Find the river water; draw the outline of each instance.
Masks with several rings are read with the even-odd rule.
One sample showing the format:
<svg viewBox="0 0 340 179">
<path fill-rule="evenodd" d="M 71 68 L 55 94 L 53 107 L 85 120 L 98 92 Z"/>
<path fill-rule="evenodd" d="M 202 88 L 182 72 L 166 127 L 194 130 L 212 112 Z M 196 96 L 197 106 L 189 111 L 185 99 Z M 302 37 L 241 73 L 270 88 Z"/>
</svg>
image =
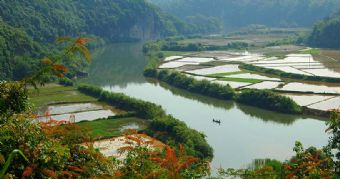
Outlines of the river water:
<svg viewBox="0 0 340 179">
<path fill-rule="evenodd" d="M 147 62 L 142 52 L 142 43 L 121 43 L 107 46 L 94 52 L 94 59 L 90 67 L 90 76 L 86 82 L 101 86 L 105 89 L 115 92 L 121 92 L 134 97 L 159 104 L 170 114 L 179 119 L 184 121 L 188 126 L 202 132 L 207 136 L 207 140 L 214 150 L 214 158 L 212 164 L 213 169 L 221 167 L 227 168 L 232 167 L 237 168 L 246 167 L 255 159 L 271 158 L 283 161 L 288 159 L 294 154 L 293 149 L 295 141 L 301 141 L 305 147 L 313 146 L 318 147 L 324 146 L 328 142 L 328 137 L 325 133 L 326 126 L 324 121 L 316 118 L 296 115 L 286 115 L 244 105 L 236 104 L 234 102 L 218 100 L 190 93 L 186 91 L 174 88 L 170 86 L 151 79 L 145 79 L 142 74 L 144 67 Z M 212 122 L 213 118 L 221 121 L 220 125 Z"/>
</svg>

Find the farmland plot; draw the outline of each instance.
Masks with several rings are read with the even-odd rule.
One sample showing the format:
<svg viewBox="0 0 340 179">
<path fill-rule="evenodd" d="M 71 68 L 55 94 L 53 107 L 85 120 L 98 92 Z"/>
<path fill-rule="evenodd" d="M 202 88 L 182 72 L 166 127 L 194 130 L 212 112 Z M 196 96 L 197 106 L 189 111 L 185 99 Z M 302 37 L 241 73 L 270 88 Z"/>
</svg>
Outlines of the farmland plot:
<svg viewBox="0 0 340 179">
<path fill-rule="evenodd" d="M 236 72 L 240 71 L 239 67 L 238 66 L 240 65 L 221 65 L 223 66 L 218 66 L 210 68 L 205 68 L 196 70 L 188 71 L 185 72 L 198 75 L 207 75 L 221 73 L 225 73 Z"/>
<path fill-rule="evenodd" d="M 321 85 L 310 84 L 293 82 L 285 85 L 281 88 L 277 88 L 280 90 L 285 91 L 305 92 L 320 93 L 336 94 L 340 94 L 340 87 L 333 87 Z"/>
<path fill-rule="evenodd" d="M 281 84 L 282 84 L 281 82 L 269 81 L 262 81 L 264 82 L 254 84 L 249 86 L 244 87 L 244 88 L 251 89 L 272 89 L 276 88 Z"/>
</svg>

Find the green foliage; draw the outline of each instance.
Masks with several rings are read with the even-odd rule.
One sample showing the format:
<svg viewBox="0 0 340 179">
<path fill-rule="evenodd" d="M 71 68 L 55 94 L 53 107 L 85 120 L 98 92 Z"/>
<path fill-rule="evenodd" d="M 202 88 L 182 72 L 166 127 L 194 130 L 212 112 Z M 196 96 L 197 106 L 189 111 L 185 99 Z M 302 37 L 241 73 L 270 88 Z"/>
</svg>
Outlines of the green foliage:
<svg viewBox="0 0 340 179">
<path fill-rule="evenodd" d="M 284 170 L 285 172 L 286 178 L 307 178 L 316 179 L 326 177 L 331 178 L 334 176 L 333 165 L 333 161 L 331 157 L 331 151 L 327 148 L 321 150 L 314 148 L 316 147 L 311 147 L 305 150 L 300 142 L 296 142 L 293 150 L 296 152 L 296 155 L 289 160 L 284 166 Z"/>
<path fill-rule="evenodd" d="M 115 137 L 121 136 L 123 134 L 122 127 L 128 125 L 132 123 L 134 124 L 138 124 L 138 130 L 142 130 L 143 129 L 147 126 L 148 122 L 140 118 L 136 118 L 134 113 L 125 113 L 127 114 L 114 116 L 102 119 L 98 119 L 94 121 L 82 121 L 76 124 L 80 127 L 85 129 L 89 129 L 91 138 L 95 139 L 96 140 Z"/>
<path fill-rule="evenodd" d="M 4 177 L 6 173 L 13 161 L 15 157 L 15 156 L 19 155 L 20 157 L 24 158 L 26 162 L 29 162 L 25 155 L 24 155 L 22 151 L 16 149 L 14 150 L 10 153 L 8 158 L 5 163 L 3 167 L 0 171 L 0 178 L 4 178 Z"/>
<path fill-rule="evenodd" d="M 151 121 L 150 125 L 149 130 L 146 130 L 147 134 L 151 135 L 164 142 L 171 145 L 179 144 L 183 144 L 187 150 L 188 154 L 204 159 L 212 159 L 213 155 L 213 149 L 207 144 L 203 134 L 193 129 L 191 129 L 183 122 L 176 119 L 171 116 L 161 118 L 157 118 Z"/>
<path fill-rule="evenodd" d="M 63 36 L 74 35 L 80 32 L 95 35 L 110 41 L 129 41 L 141 39 L 146 39 L 175 34 L 180 31 L 183 25 L 171 16 L 166 15 L 152 5 L 143 0 L 137 1 L 116 0 L 116 1 L 105 0 L 101 1 L 90 0 L 86 1 L 79 0 L 73 1 L 64 0 L 56 1 L 43 1 L 38 0 L 24 1 L 14 1 L 6 0 L 0 2 L 0 16 L 11 26 L 20 28 L 27 32 L 34 40 L 45 43 L 54 41 L 58 37 Z M 147 25 L 143 22 L 149 22 Z M 153 26 L 156 28 L 149 28 Z"/>
<path fill-rule="evenodd" d="M 36 65 L 38 61 L 31 57 L 37 57 L 41 56 L 42 49 L 40 45 L 33 41 L 22 29 L 16 28 L 10 26 L 0 18 L 0 80 L 12 79 L 19 80 L 31 73 L 36 69 Z"/>
<path fill-rule="evenodd" d="M 73 86 L 74 85 L 73 81 L 68 78 L 62 78 L 60 79 L 59 80 L 59 84 L 63 85 L 64 86 Z"/>
<path fill-rule="evenodd" d="M 308 38 L 307 41 L 309 45 L 317 47 L 330 48 L 340 48 L 340 16 L 334 16 L 336 17 L 331 17 L 327 18 L 322 21 L 318 22 L 314 27 L 312 32 Z"/>
<path fill-rule="evenodd" d="M 255 66 L 251 64 L 241 64 L 239 67 L 246 70 L 252 71 L 274 75 L 278 76 L 282 78 L 289 78 L 297 80 L 310 81 L 325 82 L 334 83 L 338 83 L 340 82 L 340 78 L 327 77 L 319 76 L 311 76 L 300 74 L 290 73 L 284 72 L 280 70 L 272 69 L 263 67 Z"/>
<path fill-rule="evenodd" d="M 321 54 L 321 50 L 319 49 L 312 48 L 314 49 L 310 49 L 302 51 L 303 54 L 320 55 Z"/>
<path fill-rule="evenodd" d="M 61 126 L 54 123 L 46 124 L 42 124 L 34 120 L 30 115 L 25 114 L 21 114 L 8 117 L 5 124 L 1 124 L 0 136 L 0 153 L 7 158 L 11 158 L 13 149 L 17 149 L 21 151 L 25 157 L 16 157 L 8 168 L 5 176 L 11 178 L 64 178 L 75 177 L 86 178 L 90 176 L 96 176 L 101 178 L 105 176 L 113 176 L 111 169 L 113 163 L 91 148 L 86 149 L 86 148 L 78 144 L 86 140 L 86 133 L 75 125 Z M 1 164 L 0 167 L 6 167 Z"/>
<path fill-rule="evenodd" d="M 4 114 L 19 113 L 23 112 L 27 110 L 29 106 L 27 100 L 28 100 L 27 91 L 25 88 L 24 84 L 20 82 L 10 82 L 0 81 L 0 116 Z M 0 120 L 0 125 L 3 121 Z"/>
<path fill-rule="evenodd" d="M 327 130 L 331 135 L 328 146 L 329 148 L 334 150 L 334 156 L 332 156 L 336 158 L 336 161 L 334 162 L 335 166 L 335 170 L 338 178 L 339 176 L 340 178 L 340 115 L 338 111 L 333 111 L 331 115 L 330 119 L 327 123 L 328 128 Z"/>
<path fill-rule="evenodd" d="M 288 98 L 289 97 L 282 96 L 273 92 L 265 90 L 245 90 L 236 97 L 236 101 L 242 103 L 267 109 L 279 112 L 288 113 L 294 114 L 301 113 L 301 107 L 295 103 L 292 99 Z"/>
</svg>

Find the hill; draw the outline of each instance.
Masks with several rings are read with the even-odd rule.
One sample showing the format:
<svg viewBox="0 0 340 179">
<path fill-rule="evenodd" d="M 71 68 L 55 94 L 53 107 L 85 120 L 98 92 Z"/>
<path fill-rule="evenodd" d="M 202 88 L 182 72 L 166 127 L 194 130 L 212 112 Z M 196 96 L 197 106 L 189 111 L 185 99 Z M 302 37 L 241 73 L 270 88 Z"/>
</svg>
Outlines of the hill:
<svg viewBox="0 0 340 179">
<path fill-rule="evenodd" d="M 143 0 L 60 0 L 56 1 L 44 0 L 2 0 L 0 3 L 0 25 L 1 30 L 0 35 L 0 80 L 13 79 L 20 79 L 34 69 L 37 61 L 32 59 L 43 53 L 43 49 L 49 51 L 48 46 L 55 41 L 56 38 L 62 36 L 76 36 L 80 34 L 89 37 L 95 37 L 110 42 L 143 40 L 154 39 L 172 35 L 193 33 L 195 29 L 186 25 L 186 24 L 174 17 L 161 12 L 161 10 L 153 5 Z M 19 75 L 15 70 L 20 71 Z"/>
<path fill-rule="evenodd" d="M 214 18 L 217 18 L 226 30 L 234 29 L 252 24 L 258 24 L 273 27 L 310 27 L 317 21 L 335 12 L 340 6 L 340 0 L 293 0 L 271 0 L 269 1 L 259 0 L 186 0 L 149 0 L 168 13 L 184 19 L 193 16 L 202 16 Z"/>
<path fill-rule="evenodd" d="M 335 15 L 327 18 L 315 24 L 315 25 L 312 32 L 308 38 L 308 41 L 307 39 L 309 45 L 314 47 L 331 48 L 340 48 L 340 17 L 339 15 Z"/>
</svg>

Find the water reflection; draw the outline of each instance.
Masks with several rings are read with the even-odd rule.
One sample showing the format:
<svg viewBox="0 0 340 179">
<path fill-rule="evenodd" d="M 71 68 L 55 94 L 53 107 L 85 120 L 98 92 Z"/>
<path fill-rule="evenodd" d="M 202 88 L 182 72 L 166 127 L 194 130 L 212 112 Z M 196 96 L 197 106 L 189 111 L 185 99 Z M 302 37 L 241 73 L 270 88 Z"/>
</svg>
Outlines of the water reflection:
<svg viewBox="0 0 340 179">
<path fill-rule="evenodd" d="M 245 114 L 257 119 L 260 119 L 265 122 L 270 122 L 282 124 L 286 125 L 290 125 L 294 123 L 296 120 L 301 119 L 307 119 L 310 117 L 306 116 L 295 115 L 283 114 L 278 114 L 278 113 L 267 110 L 261 109 L 256 107 L 245 105 L 239 103 L 235 103 L 232 101 L 220 100 L 213 98 L 200 95 L 188 92 L 188 91 L 173 87 L 163 82 L 160 82 L 154 79 L 147 78 L 146 81 L 152 84 L 161 86 L 163 88 L 171 91 L 172 95 L 179 96 L 199 102 L 212 106 L 216 108 L 220 108 L 228 110 L 234 108 L 235 106 Z M 323 118 L 316 118 L 320 120 L 326 120 Z"/>
<path fill-rule="evenodd" d="M 113 84 L 121 86 L 126 87 L 128 83 L 141 83 L 145 82 L 144 77 L 141 75 L 146 64 L 146 60 L 142 51 L 143 43 L 120 43 L 118 44 L 113 44 L 97 50 L 94 54 L 93 60 L 90 66 L 89 73 L 89 78 L 84 81 L 86 82 L 98 85 L 102 85 Z"/>
<path fill-rule="evenodd" d="M 147 78 L 146 81 L 152 84 L 158 85 L 165 89 L 169 90 L 172 94 L 176 96 L 180 96 L 185 98 L 199 102 L 204 103 L 217 108 L 228 109 L 230 109 L 234 107 L 234 102 L 232 101 L 219 100 L 214 98 L 209 97 L 196 94 L 171 86 L 163 82 L 160 82 L 154 79 Z"/>
</svg>

